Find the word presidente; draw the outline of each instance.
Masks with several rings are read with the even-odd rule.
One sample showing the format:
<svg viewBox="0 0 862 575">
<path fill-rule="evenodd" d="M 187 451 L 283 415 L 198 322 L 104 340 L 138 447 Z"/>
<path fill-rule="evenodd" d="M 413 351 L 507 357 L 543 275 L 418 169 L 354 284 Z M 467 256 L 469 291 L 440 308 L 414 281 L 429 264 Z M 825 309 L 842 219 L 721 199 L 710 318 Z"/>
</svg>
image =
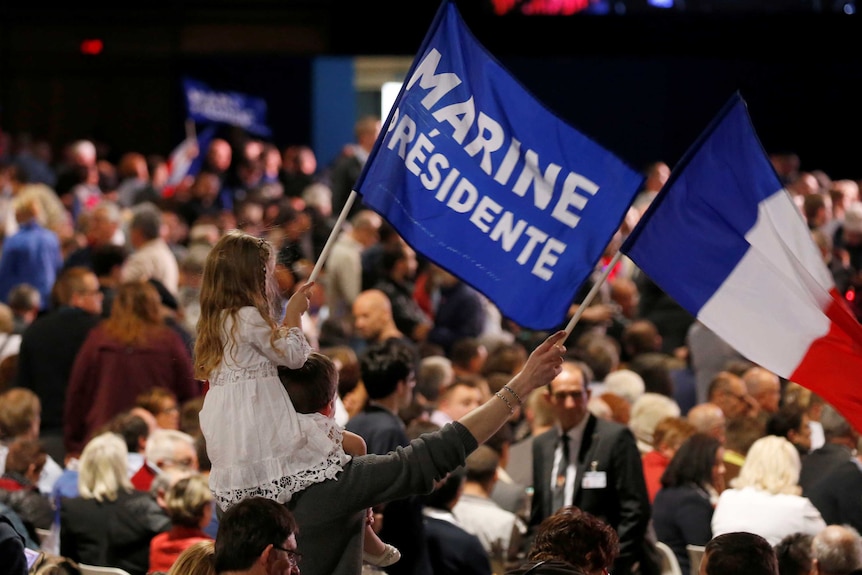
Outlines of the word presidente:
<svg viewBox="0 0 862 575">
<path fill-rule="evenodd" d="M 522 152 L 521 142 L 514 138 L 508 139 L 501 124 L 481 110 L 477 112 L 472 95 L 460 102 L 438 107 L 442 98 L 463 82 L 456 74 L 450 72 L 436 73 L 442 54 L 433 48 L 417 67 L 405 89 L 405 94 L 417 85 L 427 91 L 420 104 L 441 126 L 425 132 L 419 130 L 417 122 L 401 109 L 396 110 L 388 126 L 385 144 L 386 148 L 397 153 L 411 173 L 418 177 L 425 189 L 435 192 L 434 198 L 456 212 L 469 215 L 469 221 L 508 253 L 520 245 L 516 260 L 521 266 L 532 262 L 531 274 L 547 281 L 553 277 L 553 268 L 567 247 L 565 243 L 508 210 L 490 196 L 481 194 L 474 183 L 461 174 L 445 154 L 436 150 L 435 138 L 451 137 L 472 159 L 481 154 L 478 165 L 485 174 L 518 196 L 523 197 L 532 189 L 533 206 L 543 211 L 550 209 L 550 217 L 573 230 L 581 221 L 580 213 L 600 188 L 596 183 L 580 174 L 569 172 L 561 180 L 562 166 L 550 162 L 542 173 L 538 152 L 528 149 Z M 479 132 L 472 140 L 465 141 L 474 124 Z"/>
</svg>

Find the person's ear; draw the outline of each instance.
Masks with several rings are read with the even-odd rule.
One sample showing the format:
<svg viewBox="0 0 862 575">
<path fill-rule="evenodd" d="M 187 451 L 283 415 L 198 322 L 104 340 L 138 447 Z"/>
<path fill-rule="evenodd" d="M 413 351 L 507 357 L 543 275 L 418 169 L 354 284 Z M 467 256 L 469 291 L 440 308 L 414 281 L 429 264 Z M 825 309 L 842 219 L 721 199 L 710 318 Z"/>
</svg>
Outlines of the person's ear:
<svg viewBox="0 0 862 575">
<path fill-rule="evenodd" d="M 274 558 L 273 554 L 277 551 L 276 550 L 271 543 L 264 548 L 259 557 L 257 561 L 258 561 L 263 569 L 264 574 L 270 572 L 266 567 Z"/>
<path fill-rule="evenodd" d="M 158 489 L 156 493 L 156 501 L 159 506 L 163 509 L 167 509 L 166 495 L 167 489 Z"/>
<path fill-rule="evenodd" d="M 325 407 L 320 410 L 320 413 L 326 417 L 330 417 L 334 413 L 335 409 L 335 397 L 333 397 L 327 404 Z"/>
</svg>

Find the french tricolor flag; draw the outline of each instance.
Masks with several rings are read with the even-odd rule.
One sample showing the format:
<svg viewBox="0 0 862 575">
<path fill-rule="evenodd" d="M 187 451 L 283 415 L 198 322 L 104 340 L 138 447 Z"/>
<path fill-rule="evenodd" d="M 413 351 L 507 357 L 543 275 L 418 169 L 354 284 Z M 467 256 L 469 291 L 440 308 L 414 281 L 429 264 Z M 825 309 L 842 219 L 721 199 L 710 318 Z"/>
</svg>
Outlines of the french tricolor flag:
<svg viewBox="0 0 862 575">
<path fill-rule="evenodd" d="M 862 328 L 844 303 L 799 211 L 780 182 L 754 130 L 743 99 L 736 93 L 686 154 L 621 249 L 643 271 L 682 306 L 750 360 L 817 393 L 839 411 L 861 432 L 862 422 Z"/>
</svg>

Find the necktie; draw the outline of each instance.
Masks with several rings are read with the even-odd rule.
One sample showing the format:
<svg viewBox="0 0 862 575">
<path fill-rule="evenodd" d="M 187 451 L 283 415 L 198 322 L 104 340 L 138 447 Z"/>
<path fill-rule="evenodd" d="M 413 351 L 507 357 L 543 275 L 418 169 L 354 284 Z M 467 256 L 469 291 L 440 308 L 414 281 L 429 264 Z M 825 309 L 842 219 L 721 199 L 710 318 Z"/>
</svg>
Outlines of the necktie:
<svg viewBox="0 0 862 575">
<path fill-rule="evenodd" d="M 557 470 L 553 493 L 554 497 L 554 512 L 564 506 L 565 500 L 566 479 L 569 462 L 569 438 L 567 434 L 563 434 L 560 439 L 561 447 L 561 458 Z"/>
</svg>

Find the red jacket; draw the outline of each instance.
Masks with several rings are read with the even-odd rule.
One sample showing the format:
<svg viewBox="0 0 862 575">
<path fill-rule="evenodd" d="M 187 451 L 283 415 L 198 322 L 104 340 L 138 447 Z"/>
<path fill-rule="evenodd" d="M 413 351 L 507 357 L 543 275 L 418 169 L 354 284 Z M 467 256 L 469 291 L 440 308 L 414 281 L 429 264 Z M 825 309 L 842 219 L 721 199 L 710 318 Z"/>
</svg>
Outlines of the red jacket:
<svg viewBox="0 0 862 575">
<path fill-rule="evenodd" d="M 661 488 L 661 477 L 670 462 L 668 458 L 656 450 L 652 450 L 642 456 L 643 471 L 650 502 L 654 501 L 656 495 Z"/>
<path fill-rule="evenodd" d="M 150 541 L 150 551 L 149 572 L 168 572 L 180 554 L 186 549 L 197 542 L 205 540 L 211 540 L 211 538 L 198 528 L 194 528 L 179 526 L 173 526 L 169 531 L 158 534 Z"/>
<path fill-rule="evenodd" d="M 6 477 L 0 477 L 0 489 L 7 491 L 18 491 L 26 489 L 30 489 L 32 487 L 27 486 L 12 478 Z"/>
</svg>

